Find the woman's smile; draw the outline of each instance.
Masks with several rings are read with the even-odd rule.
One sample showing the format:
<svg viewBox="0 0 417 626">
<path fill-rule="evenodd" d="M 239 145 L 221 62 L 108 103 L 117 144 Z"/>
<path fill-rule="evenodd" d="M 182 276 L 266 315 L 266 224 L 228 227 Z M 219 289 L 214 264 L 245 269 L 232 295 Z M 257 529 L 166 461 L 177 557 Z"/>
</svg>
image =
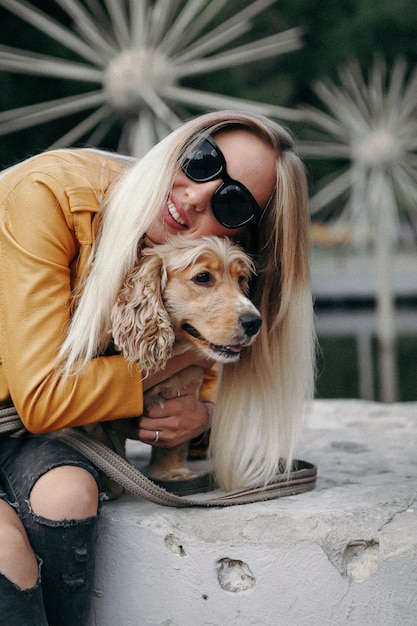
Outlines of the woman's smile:
<svg viewBox="0 0 417 626">
<path fill-rule="evenodd" d="M 176 205 L 173 201 L 170 195 L 167 199 L 166 205 L 169 213 L 169 215 L 178 225 L 182 227 L 186 227 L 187 225 L 185 221 L 182 217 Z"/>
</svg>

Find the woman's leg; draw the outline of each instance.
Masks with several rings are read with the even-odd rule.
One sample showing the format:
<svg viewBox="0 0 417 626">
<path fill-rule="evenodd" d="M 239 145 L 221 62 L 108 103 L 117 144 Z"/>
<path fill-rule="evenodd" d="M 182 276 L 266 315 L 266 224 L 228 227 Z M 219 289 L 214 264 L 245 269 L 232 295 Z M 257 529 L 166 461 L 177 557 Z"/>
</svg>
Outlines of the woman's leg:
<svg viewBox="0 0 417 626">
<path fill-rule="evenodd" d="M 31 513 L 25 521 L 25 525 L 35 552 L 42 557 L 42 588 L 49 626 L 81 626 L 87 622 L 93 588 L 95 545 L 96 541 L 98 500 L 98 489 L 96 481 L 87 470 L 76 466 L 60 466 L 49 471 L 39 478 L 33 487 L 30 496 Z"/>
<path fill-rule="evenodd" d="M 1 622 L 10 626 L 25 626 L 29 623 L 33 626 L 48 626 L 45 613 L 42 594 L 39 579 L 39 565 L 30 545 L 24 528 L 16 513 L 8 503 L 0 499 L 0 599 Z"/>
<path fill-rule="evenodd" d="M 38 563 L 31 547 L 25 530 L 18 516 L 11 506 L 2 500 L 0 500 L 0 573 L 7 577 L 11 582 L 22 590 L 26 590 L 36 586 L 38 579 Z"/>
<path fill-rule="evenodd" d="M 26 531 L 32 550 L 41 563 L 41 585 L 48 626 L 82 626 L 87 623 L 92 594 L 94 574 L 94 557 L 98 520 L 97 516 L 99 495 L 97 483 L 98 473 L 92 464 L 79 453 L 60 442 L 49 438 L 28 436 L 24 439 L 0 443 L 0 465 L 6 492 Z M 1 589 L 0 591 L 0 612 L 2 607 Z M 30 622 L 16 622 L 19 626 Z"/>
<path fill-rule="evenodd" d="M 58 466 L 42 475 L 35 483 L 30 494 L 31 509 L 35 515 L 57 521 L 70 519 L 81 520 L 96 516 L 98 509 L 98 487 L 96 481 L 90 473 L 83 468 L 75 466 Z"/>
</svg>

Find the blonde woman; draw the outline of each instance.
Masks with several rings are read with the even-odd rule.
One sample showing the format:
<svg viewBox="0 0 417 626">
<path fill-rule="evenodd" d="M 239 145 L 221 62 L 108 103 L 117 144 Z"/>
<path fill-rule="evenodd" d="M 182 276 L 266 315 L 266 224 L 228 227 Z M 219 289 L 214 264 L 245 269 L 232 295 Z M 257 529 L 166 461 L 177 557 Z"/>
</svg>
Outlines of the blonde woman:
<svg viewBox="0 0 417 626">
<path fill-rule="evenodd" d="M 86 624 L 94 574 L 94 547 L 99 505 L 98 473 L 89 461 L 60 442 L 41 436 L 50 430 L 133 417 L 137 439 L 152 444 L 169 447 L 198 436 L 211 426 L 211 454 L 217 481 L 226 490 L 269 481 L 277 471 L 290 468 L 303 414 L 313 386 L 313 330 L 309 272 L 309 247 L 306 175 L 287 130 L 263 117 L 230 111 L 206 114 L 186 123 L 157 145 L 140 161 L 94 150 L 66 150 L 43 153 L 7 170 L 0 179 L 0 403 L 14 404 L 28 432 L 22 437 L 0 439 L 0 609 L 9 626 Z M 144 234 L 157 245 L 178 234 L 191 240 L 207 235 L 227 236 L 239 240 L 253 256 L 258 272 L 250 295 L 264 318 L 259 339 L 243 352 L 238 364 L 224 366 L 217 389 L 211 364 L 191 351 L 171 359 L 165 369 L 142 379 L 140 370 L 109 349 L 111 342 L 110 311 L 125 277 L 137 261 Z M 199 399 L 187 391 L 143 413 L 143 391 L 192 363 L 200 363 L 207 372 Z"/>
</svg>

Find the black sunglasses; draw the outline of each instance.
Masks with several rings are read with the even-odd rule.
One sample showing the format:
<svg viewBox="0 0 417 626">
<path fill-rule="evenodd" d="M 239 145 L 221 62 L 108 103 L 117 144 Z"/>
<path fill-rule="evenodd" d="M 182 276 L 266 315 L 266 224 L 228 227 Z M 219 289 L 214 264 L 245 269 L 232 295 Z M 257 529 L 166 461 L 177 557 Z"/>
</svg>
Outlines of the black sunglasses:
<svg viewBox="0 0 417 626">
<path fill-rule="evenodd" d="M 231 178 L 227 173 L 224 155 L 212 137 L 208 136 L 204 138 L 194 147 L 180 167 L 188 178 L 196 182 L 207 182 L 221 177 L 223 182 L 213 195 L 211 202 L 211 209 L 216 219 L 222 226 L 232 229 L 242 227 L 252 222 L 257 225 L 261 219 L 262 211 L 250 191 L 241 183 Z"/>
</svg>

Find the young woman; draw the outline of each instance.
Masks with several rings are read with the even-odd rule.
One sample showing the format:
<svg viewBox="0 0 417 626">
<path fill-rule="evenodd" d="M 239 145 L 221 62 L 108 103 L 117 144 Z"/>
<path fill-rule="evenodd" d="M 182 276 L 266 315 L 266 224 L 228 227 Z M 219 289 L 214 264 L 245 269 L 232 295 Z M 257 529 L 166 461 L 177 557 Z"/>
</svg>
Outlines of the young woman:
<svg viewBox="0 0 417 626">
<path fill-rule="evenodd" d="M 0 403 L 14 404 L 27 430 L 23 436 L 0 439 L 0 612 L 7 625 L 85 625 L 91 597 L 99 501 L 98 472 L 88 460 L 62 443 L 42 435 L 57 429 L 123 418 L 136 418 L 136 438 L 151 445 L 158 430 L 158 445 L 169 447 L 199 435 L 211 425 L 212 458 L 217 480 L 225 490 L 267 481 L 286 463 L 290 469 L 302 416 L 313 387 L 313 330 L 309 272 L 309 222 L 305 173 L 288 132 L 264 117 L 229 111 L 200 116 L 173 132 L 138 162 L 117 155 L 91 150 L 66 150 L 43 153 L 9 169 L 0 179 Z M 171 359 L 165 369 L 142 380 L 141 373 L 108 348 L 111 341 L 110 312 L 123 280 L 137 261 L 145 233 L 156 245 L 179 233 L 192 240 L 209 234 L 237 238 L 253 254 L 257 271 L 251 295 L 263 318 L 260 336 L 235 365 L 225 367 L 221 377 L 229 392 L 215 397 L 215 376 L 208 363 L 191 351 Z M 198 401 L 188 390 L 143 414 L 143 391 L 192 363 L 200 363 L 206 370 L 206 378 Z M 214 399 L 217 407 L 210 425 Z"/>
</svg>

